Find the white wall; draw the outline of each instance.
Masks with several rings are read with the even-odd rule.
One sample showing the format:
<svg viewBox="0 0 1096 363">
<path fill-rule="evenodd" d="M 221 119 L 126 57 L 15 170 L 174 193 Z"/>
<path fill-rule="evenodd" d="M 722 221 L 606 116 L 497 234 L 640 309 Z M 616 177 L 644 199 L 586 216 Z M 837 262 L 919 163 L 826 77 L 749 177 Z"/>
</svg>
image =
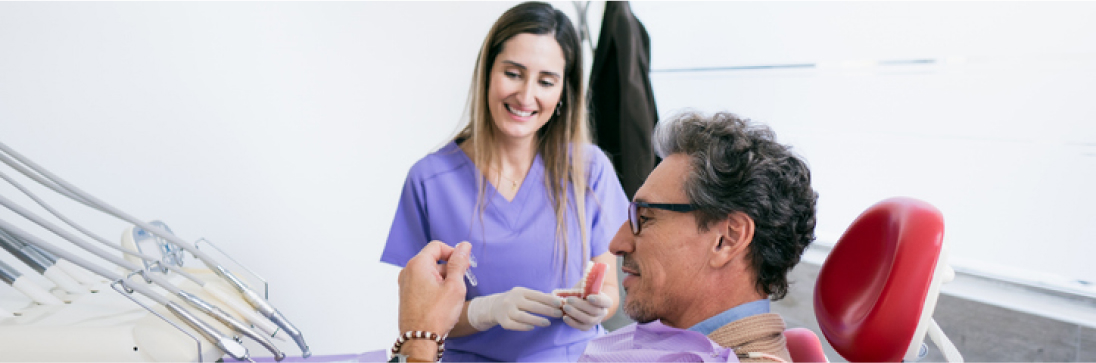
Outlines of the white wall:
<svg viewBox="0 0 1096 363">
<path fill-rule="evenodd" d="M 924 199 L 942 210 L 947 224 L 945 236 L 957 268 L 1095 294 L 1096 270 L 1090 260 L 1096 252 L 1096 231 L 1090 227 L 1096 219 L 1096 189 L 1096 118 L 1096 2 L 774 2 L 682 3 L 636 2 L 632 7 L 652 35 L 652 80 L 661 116 L 687 106 L 710 112 L 725 110 L 772 125 L 780 138 L 794 145 L 810 162 L 819 196 L 819 242 L 832 243 L 862 210 L 887 197 L 903 195 Z M 820 65 L 814 69 L 748 70 L 713 72 L 665 72 L 672 69 L 805 63 Z M 872 66 L 869 62 L 912 59 L 935 59 L 937 63 L 899 66 Z"/>
<path fill-rule="evenodd" d="M 25 3 L 0 2 L 0 140 L 90 193 L 138 217 L 163 220 L 184 239 L 209 238 L 272 282 L 271 301 L 303 331 L 315 354 L 341 354 L 388 348 L 396 333 L 396 268 L 378 262 L 406 171 L 413 162 L 441 144 L 457 128 L 479 44 L 496 17 L 515 3 L 203 2 Z M 116 239 L 127 225 L 57 198 L 48 199 L 100 235 Z M 0 186 L 1 194 L 31 208 L 34 204 L 6 184 Z M 0 219 L 20 220 L 5 210 Z"/>
</svg>

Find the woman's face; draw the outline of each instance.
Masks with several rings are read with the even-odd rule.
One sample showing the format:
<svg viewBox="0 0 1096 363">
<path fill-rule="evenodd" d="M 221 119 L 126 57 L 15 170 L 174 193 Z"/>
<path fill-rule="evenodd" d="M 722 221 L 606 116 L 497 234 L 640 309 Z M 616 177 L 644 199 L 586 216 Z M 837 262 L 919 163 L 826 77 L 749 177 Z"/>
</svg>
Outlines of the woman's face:
<svg viewBox="0 0 1096 363">
<path fill-rule="evenodd" d="M 488 97 L 488 105 L 493 122 L 499 132 L 496 136 L 506 141 L 521 141 L 532 140 L 538 130 L 553 116 L 562 94 L 565 68 L 565 61 L 562 49 L 552 35 L 539 35 L 523 33 L 511 38 L 503 43 L 502 49 L 495 59 L 489 74 Z"/>
</svg>

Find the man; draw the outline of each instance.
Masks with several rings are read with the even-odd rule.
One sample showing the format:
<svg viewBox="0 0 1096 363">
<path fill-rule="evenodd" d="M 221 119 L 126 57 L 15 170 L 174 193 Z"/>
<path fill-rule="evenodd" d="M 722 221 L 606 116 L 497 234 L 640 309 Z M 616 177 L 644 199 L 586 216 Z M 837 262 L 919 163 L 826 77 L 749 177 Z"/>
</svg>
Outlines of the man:
<svg viewBox="0 0 1096 363">
<path fill-rule="evenodd" d="M 804 249 L 814 240 L 816 192 L 810 187 L 810 173 L 805 162 L 791 152 L 790 147 L 777 143 L 770 128 L 722 112 L 709 117 L 689 112 L 658 124 L 653 139 L 656 152 L 663 159 L 636 193 L 629 212 L 629 222 L 622 226 L 610 244 L 610 250 L 623 258 L 624 311 L 638 322 L 590 342 L 582 361 L 729 360 L 731 355 L 740 360 L 790 360 L 783 337 L 784 321 L 769 311 L 769 301 L 784 298 L 788 285 L 786 274 L 797 264 Z M 456 251 L 437 241 L 426 248 L 401 274 L 400 330 L 439 329 L 438 335 L 449 330 L 451 309 L 458 309 L 464 292 L 460 279 L 467 262 L 459 244 Z M 437 346 L 435 341 L 411 339 L 399 351 L 419 360 Z M 446 268 L 435 267 L 439 260 L 451 261 Z M 441 311 L 448 315 L 445 321 L 434 321 Z"/>
</svg>

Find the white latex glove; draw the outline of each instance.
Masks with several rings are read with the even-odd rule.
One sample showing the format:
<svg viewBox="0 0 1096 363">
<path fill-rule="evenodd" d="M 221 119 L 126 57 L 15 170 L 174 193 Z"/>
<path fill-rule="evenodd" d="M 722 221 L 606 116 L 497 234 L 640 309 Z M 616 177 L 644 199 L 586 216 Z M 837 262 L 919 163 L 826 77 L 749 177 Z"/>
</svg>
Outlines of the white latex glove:
<svg viewBox="0 0 1096 363">
<path fill-rule="evenodd" d="M 484 331 L 498 324 L 507 330 L 524 331 L 532 330 L 535 326 L 546 327 L 552 324 L 549 320 L 537 315 L 556 317 L 562 317 L 562 299 L 551 294 L 520 287 L 515 287 L 509 291 L 475 298 L 469 303 L 467 317 L 471 326 L 477 330 Z"/>
<path fill-rule="evenodd" d="M 604 320 L 612 303 L 611 298 L 603 292 L 595 295 L 590 295 L 583 299 L 576 297 L 569 297 L 565 299 L 565 304 L 563 308 L 564 314 L 563 321 L 570 326 L 583 331 L 587 331 Z"/>
</svg>

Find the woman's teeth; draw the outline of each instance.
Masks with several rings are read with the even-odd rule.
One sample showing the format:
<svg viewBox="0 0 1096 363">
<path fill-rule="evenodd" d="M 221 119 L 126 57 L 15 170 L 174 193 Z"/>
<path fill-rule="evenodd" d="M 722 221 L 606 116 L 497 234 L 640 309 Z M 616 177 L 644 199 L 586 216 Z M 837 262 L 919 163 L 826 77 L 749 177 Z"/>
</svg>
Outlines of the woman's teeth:
<svg viewBox="0 0 1096 363">
<path fill-rule="evenodd" d="M 527 117 L 532 115 L 536 112 L 532 111 L 524 112 L 516 110 L 512 108 L 508 105 L 506 105 L 507 110 L 512 113 L 518 116 L 523 117 Z"/>
</svg>

